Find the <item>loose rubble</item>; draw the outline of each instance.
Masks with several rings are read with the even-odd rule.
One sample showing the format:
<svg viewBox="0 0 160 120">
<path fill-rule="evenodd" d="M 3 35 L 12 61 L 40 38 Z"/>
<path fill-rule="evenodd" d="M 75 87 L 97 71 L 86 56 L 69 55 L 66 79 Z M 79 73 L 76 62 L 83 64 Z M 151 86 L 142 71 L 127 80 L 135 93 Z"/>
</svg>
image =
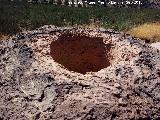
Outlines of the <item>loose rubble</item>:
<svg viewBox="0 0 160 120">
<path fill-rule="evenodd" d="M 139 39 L 121 32 L 117 32 L 113 30 L 99 29 L 70 28 L 50 26 L 44 26 L 40 28 L 32 31 L 23 32 L 14 36 L 10 39 L 0 41 L 0 115 L 0 119 L 5 120 L 82 120 L 141 120 L 139 119 L 147 120 L 152 119 L 156 120 L 160 119 L 160 51 L 157 49 L 145 43 Z M 90 37 L 102 37 L 104 44 L 113 44 L 109 53 L 111 56 L 109 66 L 98 71 L 91 72 L 87 72 L 84 74 L 73 71 L 71 71 L 64 66 L 54 60 L 50 54 L 50 46 L 52 42 L 56 40 L 65 33 L 74 35 L 79 34 Z"/>
</svg>

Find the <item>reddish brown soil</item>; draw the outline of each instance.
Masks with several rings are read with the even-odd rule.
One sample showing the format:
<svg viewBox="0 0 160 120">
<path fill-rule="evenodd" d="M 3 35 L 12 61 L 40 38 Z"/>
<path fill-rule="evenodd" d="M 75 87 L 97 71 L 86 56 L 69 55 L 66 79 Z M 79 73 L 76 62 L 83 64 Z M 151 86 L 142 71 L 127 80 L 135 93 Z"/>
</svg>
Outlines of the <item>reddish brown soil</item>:
<svg viewBox="0 0 160 120">
<path fill-rule="evenodd" d="M 62 65 L 68 69 L 68 70 L 78 72 L 84 74 L 87 72 L 96 72 L 100 70 L 109 66 L 110 65 L 109 58 L 109 53 L 111 46 L 112 45 L 107 45 L 103 43 L 103 39 L 99 37 L 95 37 L 79 36 L 63 35 L 57 40 L 52 42 L 51 45 L 51 52 L 50 50 L 51 55 L 54 60 Z"/>
</svg>

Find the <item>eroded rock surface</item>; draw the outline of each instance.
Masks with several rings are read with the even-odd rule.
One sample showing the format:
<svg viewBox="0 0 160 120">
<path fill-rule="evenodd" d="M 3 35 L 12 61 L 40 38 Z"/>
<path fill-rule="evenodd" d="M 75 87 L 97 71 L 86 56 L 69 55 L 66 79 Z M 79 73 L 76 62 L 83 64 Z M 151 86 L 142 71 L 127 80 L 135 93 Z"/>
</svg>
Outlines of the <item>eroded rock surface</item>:
<svg viewBox="0 0 160 120">
<path fill-rule="evenodd" d="M 8 40 L 0 41 L 0 119 L 5 120 L 82 120 L 129 120 L 127 119 L 138 120 L 142 119 L 146 120 L 151 119 L 160 119 L 160 52 L 158 49 L 154 48 L 140 40 L 131 36 L 111 30 L 100 29 L 96 30 L 77 28 L 60 28 L 52 26 L 45 26 L 35 30 L 21 33 Z M 111 44 L 110 50 L 106 49 L 109 56 L 106 56 L 108 62 L 107 66 L 100 68 L 101 70 L 97 69 L 93 72 L 86 70 L 83 74 L 78 72 L 74 69 L 69 70 L 68 66 L 62 65 L 59 61 L 53 60 L 54 57 L 50 55 L 51 42 L 58 42 L 59 39 L 64 33 L 73 36 L 79 34 L 83 37 L 93 38 L 98 40 L 102 40 L 105 45 Z M 96 59 L 100 60 L 97 56 L 97 51 L 91 50 L 93 56 L 88 56 L 88 54 L 83 51 L 87 62 L 91 61 L 91 64 L 97 64 L 97 61 L 93 62 L 89 57 L 96 56 Z M 84 57 L 74 48 L 80 59 Z M 94 50 L 99 50 L 98 46 L 92 45 L 91 48 L 95 47 Z M 75 62 L 72 66 L 76 65 L 76 61 L 71 59 L 69 62 Z M 75 59 L 72 55 L 68 53 L 68 56 L 62 56 L 63 59 L 71 55 Z M 84 64 L 81 65 L 86 69 Z M 63 47 L 58 47 L 65 49 L 64 45 Z M 81 47 L 77 47 L 77 49 L 81 49 Z M 89 70 L 93 70 L 92 66 Z M 81 39 L 80 42 L 84 40 Z"/>
</svg>

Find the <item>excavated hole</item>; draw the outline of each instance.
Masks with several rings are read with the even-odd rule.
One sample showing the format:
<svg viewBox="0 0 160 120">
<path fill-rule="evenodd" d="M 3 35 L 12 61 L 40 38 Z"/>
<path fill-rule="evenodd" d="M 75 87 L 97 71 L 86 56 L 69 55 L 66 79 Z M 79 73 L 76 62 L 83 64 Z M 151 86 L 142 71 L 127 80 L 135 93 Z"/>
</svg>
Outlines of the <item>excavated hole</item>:
<svg viewBox="0 0 160 120">
<path fill-rule="evenodd" d="M 67 68 L 68 70 L 78 72 L 84 74 L 87 72 L 96 72 L 100 70 L 109 66 L 110 64 L 110 54 L 111 44 L 107 44 L 107 45 L 103 43 L 103 38 L 97 37 L 91 37 L 75 35 L 61 35 L 58 39 L 58 40 L 52 42 L 50 48 L 51 48 L 50 52 L 53 59 L 60 64 Z"/>
</svg>

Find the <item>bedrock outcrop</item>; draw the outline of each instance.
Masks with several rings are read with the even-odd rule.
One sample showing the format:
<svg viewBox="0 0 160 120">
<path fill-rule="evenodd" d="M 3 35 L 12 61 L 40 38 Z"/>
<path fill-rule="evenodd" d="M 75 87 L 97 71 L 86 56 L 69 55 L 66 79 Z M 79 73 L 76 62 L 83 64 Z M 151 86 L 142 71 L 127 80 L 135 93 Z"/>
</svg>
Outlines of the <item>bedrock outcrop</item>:
<svg viewBox="0 0 160 120">
<path fill-rule="evenodd" d="M 160 119 L 160 51 L 139 39 L 124 33 L 105 29 L 93 29 L 73 28 L 49 26 L 44 26 L 40 28 L 32 31 L 23 32 L 14 36 L 10 39 L 0 41 L 0 119 L 5 120 L 149 120 L 151 119 L 156 120 Z"/>
</svg>

